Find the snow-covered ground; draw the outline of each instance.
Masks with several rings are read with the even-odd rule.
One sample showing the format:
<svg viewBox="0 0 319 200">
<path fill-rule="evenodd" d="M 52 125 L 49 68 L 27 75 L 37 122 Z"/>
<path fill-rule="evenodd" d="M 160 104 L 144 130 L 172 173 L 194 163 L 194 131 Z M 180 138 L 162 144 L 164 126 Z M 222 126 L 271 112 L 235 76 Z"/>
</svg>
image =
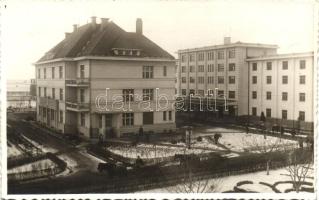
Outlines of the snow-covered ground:
<svg viewBox="0 0 319 200">
<path fill-rule="evenodd" d="M 22 135 L 23 137 L 35 146 L 42 150 L 44 153 L 49 153 L 47 152 L 56 153 L 57 151 L 57 149 L 52 148 L 46 145 L 42 145 L 34 141 L 23 135 Z"/>
<path fill-rule="evenodd" d="M 7 154 L 8 152 L 7 156 L 8 158 L 13 157 L 19 156 L 23 154 L 24 153 L 20 151 L 17 147 L 17 146 L 11 143 L 10 142 L 10 147 L 8 144 L 7 149 Z"/>
<path fill-rule="evenodd" d="M 231 191 L 238 182 L 243 181 L 252 181 L 254 184 L 245 184 L 239 187 L 240 189 L 244 189 L 247 191 L 251 191 L 265 193 L 274 193 L 274 191 L 269 187 L 258 183 L 261 182 L 265 182 L 270 184 L 274 184 L 275 182 L 282 181 L 291 181 L 290 177 L 287 170 L 284 168 L 279 169 L 270 171 L 270 175 L 267 175 L 265 171 L 258 172 L 239 175 L 234 176 L 230 176 L 217 179 L 210 179 L 206 181 L 201 181 L 201 184 L 192 184 L 197 186 L 195 187 L 206 187 L 204 188 L 200 188 L 200 191 L 203 190 L 207 192 L 220 192 Z M 179 192 L 186 184 L 179 184 L 179 185 L 168 187 L 144 191 L 138 191 L 144 193 L 156 193 Z M 288 184 L 279 184 L 276 188 L 283 192 L 287 189 L 292 188 L 292 184 Z M 306 181 L 313 183 L 313 178 L 314 174 L 312 169 L 309 173 L 310 178 L 306 178 Z M 214 191 L 208 190 L 212 184 L 216 186 Z M 306 186 L 308 188 L 312 186 Z"/>
<path fill-rule="evenodd" d="M 51 168 L 53 168 L 57 165 L 55 163 L 48 159 L 44 159 L 46 160 L 42 160 L 31 163 L 24 165 L 20 166 L 10 169 L 9 168 L 7 172 L 8 174 L 15 173 L 19 173 L 26 172 L 34 170 L 39 170 Z"/>
</svg>

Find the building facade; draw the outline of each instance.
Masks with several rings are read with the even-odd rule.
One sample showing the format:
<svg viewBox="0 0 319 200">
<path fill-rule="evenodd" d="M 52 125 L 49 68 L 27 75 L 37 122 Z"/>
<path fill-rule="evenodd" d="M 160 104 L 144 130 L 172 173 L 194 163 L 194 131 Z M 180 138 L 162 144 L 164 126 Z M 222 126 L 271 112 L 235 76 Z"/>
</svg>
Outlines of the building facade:
<svg viewBox="0 0 319 200">
<path fill-rule="evenodd" d="M 111 21 L 102 18 L 100 24 L 96 23 L 96 18 L 92 17 L 92 22 L 77 28 L 75 24 L 73 33 L 66 33 L 65 39 L 47 53 L 35 64 L 37 77 L 37 120 L 47 126 L 64 133 L 77 133 L 91 139 L 95 138 L 118 137 L 128 134 L 137 133 L 142 126 L 144 131 L 161 132 L 169 132 L 175 130 L 175 110 L 174 106 L 175 80 L 175 58 L 143 35 L 142 30 L 142 19 L 136 19 L 136 32 L 126 32 Z"/>
<path fill-rule="evenodd" d="M 306 129 L 310 130 L 312 126 L 314 114 L 313 96 L 314 86 L 314 55 L 312 51 L 308 53 L 282 54 L 270 56 L 264 56 L 255 58 L 247 59 L 249 66 L 249 78 L 250 82 L 249 89 L 250 93 L 249 98 L 250 116 L 260 116 L 262 112 L 271 121 L 277 124 L 292 127 L 296 127 L 300 126 Z"/>
<path fill-rule="evenodd" d="M 229 107 L 232 111 L 234 115 L 248 115 L 248 89 L 248 64 L 246 61 L 247 58 L 255 57 L 265 55 L 274 55 L 277 51 L 277 45 L 242 43 L 241 42 L 231 43 L 231 38 L 225 37 L 223 45 L 210 46 L 198 48 L 179 50 L 178 53 L 179 59 L 177 89 L 178 94 L 188 96 L 192 94 L 203 96 L 208 93 L 208 90 L 213 91 L 217 98 L 225 98 L 233 101 Z"/>
</svg>

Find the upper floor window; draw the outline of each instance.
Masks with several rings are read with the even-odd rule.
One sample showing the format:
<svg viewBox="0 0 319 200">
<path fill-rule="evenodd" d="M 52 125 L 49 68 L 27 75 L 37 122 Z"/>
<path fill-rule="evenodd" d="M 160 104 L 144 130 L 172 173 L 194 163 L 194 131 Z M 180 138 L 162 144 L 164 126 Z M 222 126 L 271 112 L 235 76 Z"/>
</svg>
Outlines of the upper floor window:
<svg viewBox="0 0 319 200">
<path fill-rule="evenodd" d="M 300 85 L 301 84 L 305 84 L 306 82 L 306 76 L 305 75 L 301 75 L 299 78 Z"/>
<path fill-rule="evenodd" d="M 252 76 L 252 84 L 257 84 L 257 76 Z"/>
<path fill-rule="evenodd" d="M 195 83 L 195 81 L 194 77 L 190 77 L 189 83 L 190 82 L 191 83 Z"/>
<path fill-rule="evenodd" d="M 208 64 L 208 68 L 207 71 L 209 72 L 213 72 L 214 70 L 214 65 L 212 64 Z"/>
<path fill-rule="evenodd" d="M 223 72 L 224 70 L 224 64 L 218 64 L 218 72 Z"/>
<path fill-rule="evenodd" d="M 266 82 L 267 84 L 271 84 L 272 82 L 272 77 L 271 76 L 267 76 L 266 78 Z"/>
<path fill-rule="evenodd" d="M 51 68 L 52 74 L 52 79 L 56 78 L 55 77 L 55 67 L 53 67 Z"/>
<path fill-rule="evenodd" d="M 38 90 L 38 96 L 41 97 L 41 87 L 39 87 Z"/>
<path fill-rule="evenodd" d="M 288 84 L 288 76 L 284 75 L 286 76 L 282 76 L 282 84 Z"/>
<path fill-rule="evenodd" d="M 85 90 L 84 89 L 80 89 L 80 101 L 81 103 L 85 102 Z"/>
<path fill-rule="evenodd" d="M 143 78 L 148 79 L 153 78 L 153 66 L 143 66 Z"/>
<path fill-rule="evenodd" d="M 85 69 L 84 65 L 80 65 L 80 78 L 84 78 L 85 76 Z"/>
<path fill-rule="evenodd" d="M 47 97 L 47 89 L 48 88 L 44 87 L 44 97 Z"/>
<path fill-rule="evenodd" d="M 204 65 L 199 65 L 198 68 L 198 72 L 204 72 Z"/>
<path fill-rule="evenodd" d="M 267 100 L 271 100 L 271 92 L 267 91 L 269 92 L 266 92 L 266 98 Z"/>
<path fill-rule="evenodd" d="M 38 73 L 37 76 L 39 80 L 41 76 L 40 72 L 40 69 L 38 69 Z"/>
<path fill-rule="evenodd" d="M 252 66 L 252 71 L 257 71 L 257 63 L 253 63 Z"/>
<path fill-rule="evenodd" d="M 60 92 L 60 99 L 62 102 L 63 98 L 63 89 L 61 87 Z"/>
<path fill-rule="evenodd" d="M 222 76 L 218 76 L 218 84 L 224 84 L 224 77 Z"/>
<path fill-rule="evenodd" d="M 181 72 L 184 73 L 186 72 L 186 66 L 182 66 Z"/>
<path fill-rule="evenodd" d="M 63 78 L 63 67 L 61 66 L 59 66 L 59 78 Z"/>
<path fill-rule="evenodd" d="M 198 82 L 199 84 L 203 84 L 204 82 L 204 77 L 202 76 L 200 77 L 198 77 Z"/>
<path fill-rule="evenodd" d="M 200 53 L 196 56 L 198 56 L 198 61 L 203 61 L 204 59 L 204 53 Z"/>
<path fill-rule="evenodd" d="M 83 126 L 84 128 L 85 124 L 85 113 L 80 113 L 80 122 L 81 126 Z"/>
<path fill-rule="evenodd" d="M 229 84 L 235 84 L 235 76 L 229 76 Z"/>
<path fill-rule="evenodd" d="M 286 92 L 282 92 L 282 101 L 287 101 L 288 99 L 288 93 Z"/>
<path fill-rule="evenodd" d="M 45 67 L 43 72 L 44 74 L 44 79 L 46 79 L 46 68 Z"/>
<path fill-rule="evenodd" d="M 305 102 L 305 100 L 306 94 L 304 93 L 299 93 L 299 101 L 301 102 Z"/>
<path fill-rule="evenodd" d="M 305 69 L 306 67 L 306 61 L 305 60 L 301 60 L 299 61 L 300 69 Z"/>
<path fill-rule="evenodd" d="M 257 99 L 257 91 L 252 91 L 252 99 Z"/>
<path fill-rule="evenodd" d="M 228 99 L 229 98 L 235 98 L 235 91 L 229 91 Z"/>
<path fill-rule="evenodd" d="M 229 66 L 229 71 L 235 71 L 235 63 L 230 63 Z"/>
<path fill-rule="evenodd" d="M 229 52 L 229 58 L 235 58 L 235 53 L 236 53 L 235 49 L 231 49 Z"/>
<path fill-rule="evenodd" d="M 217 56 L 218 59 L 224 59 L 224 51 L 218 51 Z"/>
<path fill-rule="evenodd" d="M 208 81 L 208 84 L 213 84 L 214 82 L 214 77 L 213 76 L 209 76 L 207 77 Z"/>
<path fill-rule="evenodd" d="M 181 55 L 181 60 L 182 62 L 186 62 L 186 55 Z"/>
<path fill-rule="evenodd" d="M 282 68 L 283 70 L 287 70 L 288 68 L 288 61 L 282 61 Z"/>
<path fill-rule="evenodd" d="M 186 83 L 186 77 L 182 77 L 182 83 Z"/>
<path fill-rule="evenodd" d="M 214 58 L 214 52 L 211 51 L 207 53 L 207 60 L 213 60 Z"/>
<path fill-rule="evenodd" d="M 55 88 L 52 88 L 52 98 L 55 99 Z"/>
<path fill-rule="evenodd" d="M 167 76 L 167 66 L 163 66 L 163 76 Z"/>
<path fill-rule="evenodd" d="M 194 56 L 194 54 L 190 54 L 189 57 L 189 61 L 191 62 L 195 61 Z"/>
<path fill-rule="evenodd" d="M 266 65 L 266 69 L 268 70 L 272 70 L 272 62 L 267 62 Z"/>
<path fill-rule="evenodd" d="M 143 101 L 152 101 L 153 99 L 154 94 L 154 90 L 152 89 L 143 89 Z"/>
<path fill-rule="evenodd" d="M 122 91 L 123 97 L 123 101 L 126 102 L 130 101 L 134 101 L 134 89 L 123 89 Z"/>
<path fill-rule="evenodd" d="M 195 70 L 194 66 L 189 66 L 189 72 L 195 72 Z"/>
</svg>

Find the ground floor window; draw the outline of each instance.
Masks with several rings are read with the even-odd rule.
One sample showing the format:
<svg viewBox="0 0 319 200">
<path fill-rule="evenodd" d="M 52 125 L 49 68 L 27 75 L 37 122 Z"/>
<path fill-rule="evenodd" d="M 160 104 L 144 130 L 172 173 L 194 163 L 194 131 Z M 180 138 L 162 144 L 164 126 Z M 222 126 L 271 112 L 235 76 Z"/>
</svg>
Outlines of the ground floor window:
<svg viewBox="0 0 319 200">
<path fill-rule="evenodd" d="M 299 111 L 299 121 L 305 121 L 305 112 L 303 111 Z"/>
<path fill-rule="evenodd" d="M 59 122 L 62 123 L 63 123 L 63 111 L 61 109 L 59 112 Z"/>
<path fill-rule="evenodd" d="M 105 117 L 105 126 L 108 127 L 112 127 L 112 115 L 110 114 L 106 114 Z"/>
<path fill-rule="evenodd" d="M 103 115 L 100 115 L 98 119 L 99 127 L 100 128 L 102 128 L 102 125 Z"/>
<path fill-rule="evenodd" d="M 271 109 L 267 108 L 266 111 L 266 117 L 271 117 Z"/>
<path fill-rule="evenodd" d="M 43 117 L 46 118 L 47 113 L 47 109 L 45 108 L 43 108 Z"/>
<path fill-rule="evenodd" d="M 257 108 L 256 107 L 252 107 L 252 115 L 255 116 L 257 115 Z"/>
<path fill-rule="evenodd" d="M 133 126 L 134 124 L 134 113 L 123 113 L 122 116 L 122 120 L 123 126 Z"/>
<path fill-rule="evenodd" d="M 143 115 L 143 124 L 145 125 L 149 124 L 153 124 L 154 123 L 153 120 L 154 116 L 153 112 L 144 112 Z"/>
<path fill-rule="evenodd" d="M 166 121 L 167 120 L 166 115 L 166 111 L 164 111 L 163 114 L 163 121 Z"/>
<path fill-rule="evenodd" d="M 80 122 L 81 126 L 85 126 L 85 115 L 86 114 L 82 113 L 80 115 Z"/>
<path fill-rule="evenodd" d="M 287 110 L 282 110 L 282 119 L 286 120 L 287 118 Z"/>
<path fill-rule="evenodd" d="M 39 106 L 39 111 L 38 115 L 41 116 L 42 116 L 42 107 Z"/>
<path fill-rule="evenodd" d="M 55 115 L 54 117 L 55 113 L 53 112 L 55 112 L 52 108 L 51 113 L 51 120 L 54 120 L 55 119 Z"/>
<path fill-rule="evenodd" d="M 169 111 L 168 115 L 169 113 L 169 119 L 171 122 L 172 118 L 172 111 Z"/>
</svg>

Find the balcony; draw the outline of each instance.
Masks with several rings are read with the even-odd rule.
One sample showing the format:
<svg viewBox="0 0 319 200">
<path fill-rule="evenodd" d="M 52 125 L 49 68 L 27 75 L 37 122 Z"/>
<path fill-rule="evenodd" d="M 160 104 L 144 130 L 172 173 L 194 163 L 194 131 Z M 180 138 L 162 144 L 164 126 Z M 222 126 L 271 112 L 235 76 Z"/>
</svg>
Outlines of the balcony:
<svg viewBox="0 0 319 200">
<path fill-rule="evenodd" d="M 90 83 L 88 78 L 79 78 L 75 79 L 71 79 L 65 80 L 66 86 L 73 87 L 89 87 Z"/>
<path fill-rule="evenodd" d="M 77 102 L 66 102 L 66 109 L 70 111 L 81 112 L 88 112 L 89 110 L 89 103 Z"/>
<path fill-rule="evenodd" d="M 46 97 L 39 97 L 39 106 L 46 107 L 51 109 L 58 110 L 59 102 L 58 100 L 53 99 Z"/>
</svg>

